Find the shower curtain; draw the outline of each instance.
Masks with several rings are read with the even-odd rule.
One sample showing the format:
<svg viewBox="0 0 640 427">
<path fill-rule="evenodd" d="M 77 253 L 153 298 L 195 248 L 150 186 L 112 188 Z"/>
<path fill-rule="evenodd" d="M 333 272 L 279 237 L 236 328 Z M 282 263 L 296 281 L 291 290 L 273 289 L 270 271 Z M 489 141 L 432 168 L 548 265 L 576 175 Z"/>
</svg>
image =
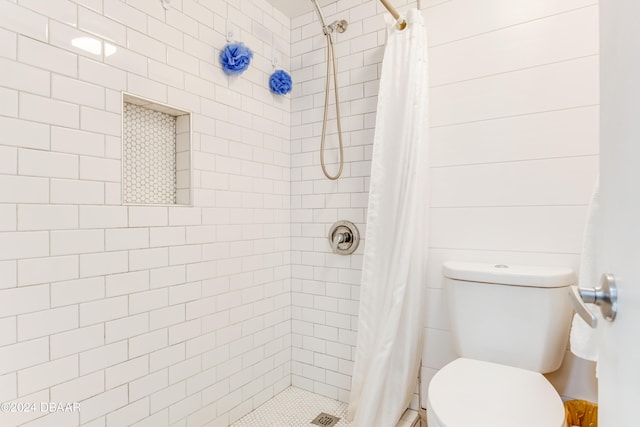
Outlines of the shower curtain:
<svg viewBox="0 0 640 427">
<path fill-rule="evenodd" d="M 420 11 L 413 9 L 406 14 L 407 28 L 398 30 L 393 23 L 388 23 L 388 33 L 381 74 L 371 172 L 366 235 L 361 286 L 357 342 L 348 415 L 357 427 L 394 427 L 406 409 L 414 392 L 420 365 L 423 333 L 425 272 L 428 241 L 427 230 L 428 198 L 427 91 L 428 85 L 426 31 Z"/>
</svg>

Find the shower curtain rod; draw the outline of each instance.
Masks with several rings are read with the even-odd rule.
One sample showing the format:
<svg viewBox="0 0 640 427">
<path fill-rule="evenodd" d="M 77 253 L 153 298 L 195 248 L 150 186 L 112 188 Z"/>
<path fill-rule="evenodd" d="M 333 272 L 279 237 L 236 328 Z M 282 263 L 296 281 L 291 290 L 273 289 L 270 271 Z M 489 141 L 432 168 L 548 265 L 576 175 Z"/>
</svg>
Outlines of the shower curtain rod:
<svg viewBox="0 0 640 427">
<path fill-rule="evenodd" d="M 388 0 L 380 0 L 380 1 L 383 5 L 396 20 L 397 21 L 397 27 L 401 30 L 403 30 L 406 26 L 406 22 L 404 19 L 400 20 L 400 16 L 396 9 L 390 4 Z"/>
</svg>

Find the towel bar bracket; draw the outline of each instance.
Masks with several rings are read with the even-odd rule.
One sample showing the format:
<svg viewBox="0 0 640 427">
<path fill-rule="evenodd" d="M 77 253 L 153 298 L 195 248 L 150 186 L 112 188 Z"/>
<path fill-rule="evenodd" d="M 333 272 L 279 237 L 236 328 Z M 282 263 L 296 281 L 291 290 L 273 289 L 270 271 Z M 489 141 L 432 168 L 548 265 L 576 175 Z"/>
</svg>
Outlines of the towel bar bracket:
<svg viewBox="0 0 640 427">
<path fill-rule="evenodd" d="M 571 286 L 569 292 L 570 300 L 577 314 L 588 324 L 593 328 L 597 328 L 597 318 L 589 309 L 586 305 L 588 303 L 595 304 L 600 308 L 603 318 L 609 321 L 614 321 L 617 313 L 617 289 L 614 275 L 606 273 L 601 276 L 599 287 L 595 288 L 579 288 L 576 286 Z"/>
</svg>

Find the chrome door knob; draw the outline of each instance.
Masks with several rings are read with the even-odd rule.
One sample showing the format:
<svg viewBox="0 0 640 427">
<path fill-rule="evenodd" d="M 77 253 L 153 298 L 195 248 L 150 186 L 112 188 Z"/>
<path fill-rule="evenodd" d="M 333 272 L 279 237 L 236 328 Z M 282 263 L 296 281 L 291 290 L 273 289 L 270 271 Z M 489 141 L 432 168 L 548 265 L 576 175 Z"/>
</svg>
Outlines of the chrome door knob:
<svg viewBox="0 0 640 427">
<path fill-rule="evenodd" d="M 614 321 L 617 313 L 617 288 L 615 282 L 615 277 L 611 274 L 606 273 L 601 276 L 599 287 L 595 288 L 580 288 L 576 286 L 571 286 L 569 292 L 571 302 L 577 314 L 588 324 L 593 328 L 597 328 L 597 318 L 589 309 L 586 305 L 586 303 L 596 304 L 600 309 L 603 317 L 609 321 Z"/>
</svg>

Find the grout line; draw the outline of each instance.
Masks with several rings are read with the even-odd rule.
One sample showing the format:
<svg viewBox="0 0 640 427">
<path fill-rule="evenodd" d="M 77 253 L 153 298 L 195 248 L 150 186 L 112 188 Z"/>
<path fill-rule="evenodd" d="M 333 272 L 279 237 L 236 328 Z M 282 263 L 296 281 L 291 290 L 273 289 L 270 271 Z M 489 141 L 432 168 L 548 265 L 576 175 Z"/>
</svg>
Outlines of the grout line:
<svg viewBox="0 0 640 427">
<path fill-rule="evenodd" d="M 552 65 L 561 64 L 588 58 L 599 57 L 599 52 L 594 54 L 591 54 L 554 61 L 537 64 L 525 67 L 512 69 L 466 79 L 429 86 L 429 89 L 435 89 L 458 84 L 499 76 L 522 71 L 535 69 L 545 67 Z"/>
<path fill-rule="evenodd" d="M 585 9 L 590 7 L 597 6 L 598 2 L 594 2 L 594 3 L 576 8 L 562 11 L 543 16 L 533 19 L 527 20 L 502 27 L 496 28 L 495 29 L 474 34 L 457 39 L 450 40 L 442 43 L 428 46 L 430 48 L 438 47 L 443 46 L 465 40 L 499 31 L 510 28 L 516 27 L 522 25 L 528 24 L 533 22 L 540 21 L 553 17 L 574 12 L 578 10 Z"/>
<path fill-rule="evenodd" d="M 451 123 L 439 125 L 435 125 L 430 126 L 430 129 L 434 129 L 450 127 L 470 124 L 486 122 L 498 120 L 507 119 L 518 117 L 524 117 L 554 112 L 573 110 L 578 109 L 592 107 L 599 107 L 600 104 L 588 104 L 584 105 L 580 105 L 572 107 L 553 109 L 531 112 L 527 113 L 504 116 L 475 120 L 460 122 Z"/>
<path fill-rule="evenodd" d="M 562 156 L 540 157 L 521 159 L 516 159 L 493 161 L 482 162 L 474 163 L 468 163 L 446 164 L 434 166 L 430 166 L 430 169 L 445 169 L 463 167 L 502 164 L 528 163 L 540 161 L 554 160 L 565 159 L 573 159 L 593 157 L 598 158 L 600 154 L 594 153 L 596 154 L 568 155 Z"/>
</svg>

